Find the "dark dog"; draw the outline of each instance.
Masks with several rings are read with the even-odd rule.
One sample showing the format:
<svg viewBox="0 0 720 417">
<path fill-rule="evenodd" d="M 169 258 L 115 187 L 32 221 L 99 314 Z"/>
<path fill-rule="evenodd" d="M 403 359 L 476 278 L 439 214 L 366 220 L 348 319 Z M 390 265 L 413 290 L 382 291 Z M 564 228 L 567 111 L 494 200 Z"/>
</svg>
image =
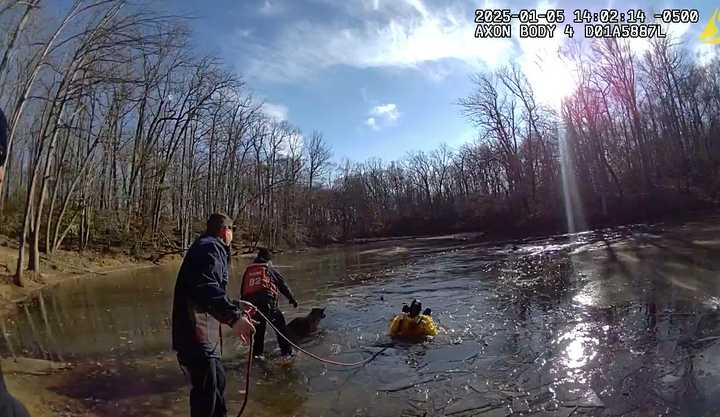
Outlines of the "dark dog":
<svg viewBox="0 0 720 417">
<path fill-rule="evenodd" d="M 1 364 L 0 367 L 0 416 L 5 417 L 30 417 L 30 415 L 25 407 L 7 391 L 2 371 Z"/>
<path fill-rule="evenodd" d="M 313 308 L 309 314 L 305 317 L 296 318 L 289 322 L 287 326 L 287 337 L 294 342 L 305 339 L 313 335 L 318 329 L 319 322 L 326 317 L 324 313 L 325 308 Z"/>
</svg>

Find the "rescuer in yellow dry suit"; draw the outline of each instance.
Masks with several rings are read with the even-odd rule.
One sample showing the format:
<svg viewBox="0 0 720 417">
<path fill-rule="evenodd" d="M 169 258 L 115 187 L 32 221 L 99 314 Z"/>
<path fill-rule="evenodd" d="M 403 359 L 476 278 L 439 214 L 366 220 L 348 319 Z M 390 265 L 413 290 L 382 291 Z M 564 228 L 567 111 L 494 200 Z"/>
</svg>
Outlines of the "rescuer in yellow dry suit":
<svg viewBox="0 0 720 417">
<path fill-rule="evenodd" d="M 389 335 L 393 338 L 409 340 L 416 340 L 423 339 L 429 336 L 435 336 L 437 333 L 437 328 L 431 316 L 431 310 L 427 307 L 421 314 L 422 304 L 416 300 L 413 300 L 410 306 L 403 304 L 402 313 L 395 316 L 390 324 Z"/>
</svg>

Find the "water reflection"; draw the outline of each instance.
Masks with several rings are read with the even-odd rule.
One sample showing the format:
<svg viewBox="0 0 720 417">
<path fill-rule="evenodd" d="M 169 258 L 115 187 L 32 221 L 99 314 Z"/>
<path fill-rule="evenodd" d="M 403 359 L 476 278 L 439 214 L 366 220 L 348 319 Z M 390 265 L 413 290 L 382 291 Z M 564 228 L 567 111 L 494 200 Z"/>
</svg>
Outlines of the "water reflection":
<svg viewBox="0 0 720 417">
<path fill-rule="evenodd" d="M 388 321 L 403 304 L 416 297 L 429 307 L 443 331 L 434 341 L 417 345 L 394 345 L 366 367 L 350 370 L 328 367 L 301 357 L 290 370 L 270 364 L 255 367 L 250 409 L 259 416 L 333 416 L 466 415 L 509 412 L 590 415 L 622 415 L 641 409 L 652 415 L 712 415 L 720 406 L 719 386 L 720 284 L 716 279 L 720 266 L 718 248 L 697 242 L 714 242 L 713 228 L 701 223 L 681 229 L 663 226 L 614 229 L 519 242 L 514 250 L 503 244 L 448 238 L 380 243 L 360 247 L 282 256 L 278 260 L 303 306 L 297 311 L 285 308 L 290 318 L 304 314 L 312 307 L 327 306 L 328 317 L 321 324 L 323 331 L 306 346 L 320 355 L 351 361 L 367 357 L 390 342 L 385 335 Z M 21 309 L 18 316 L 0 321 L 0 348 L 5 354 L 73 361 L 77 366 L 57 388 L 58 393 L 84 400 L 101 416 L 153 416 L 187 414 L 186 386 L 169 349 L 168 316 L 176 268 L 170 267 L 88 281 L 70 282 L 44 292 Z M 237 407 L 246 351 L 229 342 L 225 351 L 231 408 Z M 238 272 L 247 259 L 240 259 L 233 268 Z M 237 275 L 230 290 L 237 295 Z M 272 338 L 268 338 L 270 353 L 275 347 Z"/>
<path fill-rule="evenodd" d="M 593 338 L 588 336 L 588 332 L 582 329 L 588 325 L 584 324 L 575 327 L 571 330 L 565 333 L 558 339 L 558 343 L 565 345 L 564 351 L 566 358 L 563 362 L 564 366 L 571 369 L 579 368 L 584 366 L 597 355 L 595 350 L 599 341 Z"/>
</svg>

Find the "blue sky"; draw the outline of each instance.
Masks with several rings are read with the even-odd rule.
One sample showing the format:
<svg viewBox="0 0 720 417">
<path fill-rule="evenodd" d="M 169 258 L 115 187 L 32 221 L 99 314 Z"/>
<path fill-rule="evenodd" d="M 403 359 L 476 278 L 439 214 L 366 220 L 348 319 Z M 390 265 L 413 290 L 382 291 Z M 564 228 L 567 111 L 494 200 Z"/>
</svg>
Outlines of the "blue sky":
<svg viewBox="0 0 720 417">
<path fill-rule="evenodd" d="M 349 158 L 358 161 L 377 156 L 386 161 L 403 157 L 408 150 L 432 149 L 444 142 L 454 147 L 474 139 L 474 129 L 462 116 L 455 102 L 472 91 L 470 76 L 476 72 L 501 66 L 514 59 L 527 71 L 541 98 L 552 101 L 566 78 L 561 64 L 552 61 L 544 67 L 540 61 L 554 54 L 563 38 L 560 33 L 547 41 L 527 40 L 480 40 L 474 38 L 474 8 L 510 8 L 515 12 L 522 8 L 564 8 L 567 22 L 572 19 L 572 10 L 582 7 L 597 8 L 605 7 L 642 8 L 647 12 L 677 5 L 698 8 L 702 22 L 692 25 L 676 25 L 670 29 L 684 38 L 690 47 L 702 51 L 696 37 L 719 2 L 617 2 L 523 2 L 439 0 L 210 0 L 167 0 L 176 12 L 192 14 L 193 44 L 201 51 L 218 55 L 245 79 L 256 96 L 266 102 L 266 112 L 296 125 L 307 135 L 314 129 L 321 131 L 333 149 L 335 159 Z"/>
</svg>

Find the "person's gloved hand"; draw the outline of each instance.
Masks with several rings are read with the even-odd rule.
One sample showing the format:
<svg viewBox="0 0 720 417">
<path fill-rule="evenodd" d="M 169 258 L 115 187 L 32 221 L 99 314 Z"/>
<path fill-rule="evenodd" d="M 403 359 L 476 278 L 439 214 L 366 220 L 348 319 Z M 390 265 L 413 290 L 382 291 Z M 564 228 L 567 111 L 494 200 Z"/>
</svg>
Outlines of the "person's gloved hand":
<svg viewBox="0 0 720 417">
<path fill-rule="evenodd" d="M 250 318 L 250 316 L 244 311 L 240 318 L 233 324 L 232 328 L 234 333 L 238 336 L 242 344 L 248 345 L 252 342 L 255 329 L 253 322 Z"/>
<path fill-rule="evenodd" d="M 255 313 L 257 310 L 255 306 L 249 302 L 242 300 L 231 300 L 231 303 L 237 308 L 244 311 L 246 313 L 250 316 L 252 317 Z"/>
<path fill-rule="evenodd" d="M 245 314 L 252 318 L 252 317 L 256 316 L 257 308 L 253 305 L 249 303 L 244 303 L 240 306 Z"/>
<path fill-rule="evenodd" d="M 297 308 L 298 306 L 298 305 L 297 301 L 293 299 L 294 300 L 290 300 L 290 304 L 293 305 L 294 308 Z"/>
</svg>

